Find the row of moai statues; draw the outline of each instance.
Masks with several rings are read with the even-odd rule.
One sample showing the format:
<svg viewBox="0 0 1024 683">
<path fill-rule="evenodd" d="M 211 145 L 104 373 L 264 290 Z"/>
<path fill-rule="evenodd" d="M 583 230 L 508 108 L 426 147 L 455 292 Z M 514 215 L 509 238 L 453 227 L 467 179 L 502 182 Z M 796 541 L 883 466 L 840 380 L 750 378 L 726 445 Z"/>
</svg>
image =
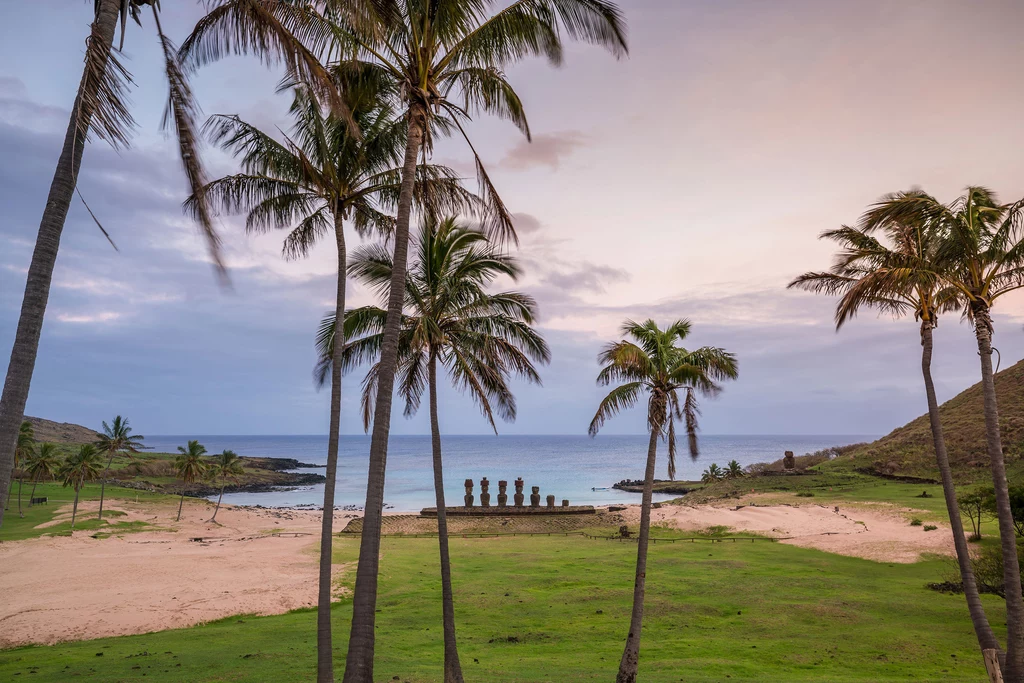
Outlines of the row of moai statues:
<svg viewBox="0 0 1024 683">
<path fill-rule="evenodd" d="M 490 483 L 486 477 L 480 480 L 480 507 L 490 507 L 491 497 L 489 490 Z M 513 497 L 513 507 L 523 507 L 525 497 L 523 493 L 524 483 L 521 477 L 514 482 L 515 490 Z M 501 479 L 498 483 L 497 507 L 508 507 L 507 486 L 508 482 Z M 472 479 L 466 479 L 464 483 L 466 493 L 464 499 L 466 507 L 473 507 L 475 498 L 473 492 L 474 483 Z M 536 508 L 540 507 L 541 498 L 539 486 L 533 486 L 530 498 L 530 507 Z M 555 508 L 555 495 L 548 495 L 545 500 L 548 508 Z M 566 499 L 562 499 L 562 507 L 568 507 L 570 502 Z"/>
</svg>

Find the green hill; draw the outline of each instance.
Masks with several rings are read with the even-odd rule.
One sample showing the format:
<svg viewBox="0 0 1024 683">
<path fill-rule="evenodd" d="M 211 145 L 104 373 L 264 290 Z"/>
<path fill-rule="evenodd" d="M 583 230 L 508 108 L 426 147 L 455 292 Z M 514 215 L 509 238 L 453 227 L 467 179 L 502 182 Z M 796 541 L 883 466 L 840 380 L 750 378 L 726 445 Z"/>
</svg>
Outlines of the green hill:
<svg viewBox="0 0 1024 683">
<path fill-rule="evenodd" d="M 856 469 L 886 476 L 938 477 L 928 418 L 925 414 L 876 441 L 854 450 L 850 455 L 836 459 L 830 465 L 839 468 L 852 464 Z M 941 421 L 954 474 L 961 481 L 970 482 L 988 475 L 988 460 L 985 441 L 982 390 L 979 382 L 940 406 Z M 1002 440 L 1008 468 L 1019 461 L 1024 453 L 1024 360 L 996 374 L 995 383 L 999 405 Z"/>
</svg>

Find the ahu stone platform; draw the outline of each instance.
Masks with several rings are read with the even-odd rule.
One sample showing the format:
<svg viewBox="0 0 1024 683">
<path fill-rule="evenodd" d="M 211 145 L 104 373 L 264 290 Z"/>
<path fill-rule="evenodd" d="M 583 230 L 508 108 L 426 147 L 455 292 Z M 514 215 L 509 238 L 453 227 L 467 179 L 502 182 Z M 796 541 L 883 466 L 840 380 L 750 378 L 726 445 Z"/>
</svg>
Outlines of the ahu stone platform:
<svg viewBox="0 0 1024 683">
<path fill-rule="evenodd" d="M 473 492 L 474 481 L 467 478 L 464 483 L 465 489 L 464 506 L 446 507 L 446 514 L 453 516 L 514 516 L 595 514 L 594 506 L 570 506 L 568 499 L 563 499 L 560 506 L 555 505 L 556 496 L 548 494 L 542 506 L 539 486 L 534 486 L 527 506 L 524 492 L 524 482 L 520 476 L 514 483 L 515 491 L 512 505 L 508 505 L 507 481 L 503 480 L 498 482 L 497 506 L 491 506 L 490 483 L 486 477 L 480 480 L 481 489 L 479 506 L 474 505 L 475 499 Z M 437 508 L 425 508 L 420 511 L 422 517 L 437 517 Z"/>
</svg>

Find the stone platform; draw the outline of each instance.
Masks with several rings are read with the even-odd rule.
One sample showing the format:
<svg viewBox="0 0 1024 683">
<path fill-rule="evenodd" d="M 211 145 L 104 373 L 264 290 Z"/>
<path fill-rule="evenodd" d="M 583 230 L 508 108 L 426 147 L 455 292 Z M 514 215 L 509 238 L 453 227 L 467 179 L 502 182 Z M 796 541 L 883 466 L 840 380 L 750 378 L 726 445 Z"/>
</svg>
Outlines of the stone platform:
<svg viewBox="0 0 1024 683">
<path fill-rule="evenodd" d="M 555 506 L 551 507 L 543 506 L 534 507 L 530 506 L 478 506 L 468 507 L 462 506 L 446 507 L 446 515 L 451 516 L 470 516 L 493 517 L 520 516 L 596 514 L 594 506 L 587 505 L 585 506 Z M 422 508 L 420 517 L 437 517 L 437 511 L 435 507 Z"/>
</svg>

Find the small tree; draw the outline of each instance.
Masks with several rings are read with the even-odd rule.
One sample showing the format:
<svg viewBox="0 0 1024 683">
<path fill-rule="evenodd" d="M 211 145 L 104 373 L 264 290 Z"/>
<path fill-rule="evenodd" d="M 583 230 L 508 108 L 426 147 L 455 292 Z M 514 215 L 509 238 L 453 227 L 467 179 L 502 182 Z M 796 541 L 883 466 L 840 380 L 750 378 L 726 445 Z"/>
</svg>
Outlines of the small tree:
<svg viewBox="0 0 1024 683">
<path fill-rule="evenodd" d="M 712 463 L 702 474 L 701 481 L 704 483 L 711 483 L 719 481 L 725 476 L 725 472 L 714 463 Z"/>
<path fill-rule="evenodd" d="M 133 435 L 127 419 L 117 415 L 109 426 L 104 420 L 102 424 L 103 430 L 95 444 L 100 453 L 108 457 L 101 481 L 101 492 L 98 518 L 102 520 L 105 495 L 105 486 L 114 456 L 121 454 L 125 455 L 134 462 L 134 455 L 146 446 L 141 443 L 145 438 L 141 435 Z"/>
<path fill-rule="evenodd" d="M 69 456 L 64 462 L 59 471 L 64 486 L 71 486 L 75 492 L 71 528 L 74 529 L 80 492 L 85 482 L 96 479 L 102 468 L 102 457 L 93 445 L 87 444 L 82 446 L 78 452 Z"/>
<path fill-rule="evenodd" d="M 224 450 L 221 454 L 215 457 L 214 461 L 208 464 L 207 471 L 212 480 L 220 480 L 221 488 L 216 507 L 210 522 L 216 523 L 216 516 L 219 510 L 226 484 L 229 480 L 237 483 L 238 479 L 244 472 L 239 456 L 231 450 Z"/>
<path fill-rule="evenodd" d="M 970 521 L 973 531 L 968 540 L 977 541 L 981 539 L 980 526 L 983 515 L 987 513 L 988 504 L 985 495 L 979 491 L 973 491 L 960 494 L 957 498 L 957 504 L 962 515 L 966 515 Z"/>
<path fill-rule="evenodd" d="M 60 458 L 55 444 L 49 443 L 40 443 L 26 463 L 25 470 L 33 484 L 30 496 L 30 508 L 35 497 L 36 486 L 41 479 L 54 479 L 60 467 Z"/>
<path fill-rule="evenodd" d="M 24 465 L 34 452 L 35 447 L 34 432 L 32 425 L 29 421 L 23 421 L 20 426 L 15 452 L 14 464 L 15 468 L 18 472 L 18 509 L 20 517 L 24 517 L 21 500 L 22 498 L 22 488 L 24 476 Z M 7 506 L 9 507 L 10 496 L 13 491 L 13 487 L 11 485 L 7 501 Z"/>
<path fill-rule="evenodd" d="M 180 521 L 184 497 L 188 486 L 203 478 L 206 470 L 206 463 L 201 459 L 206 453 L 206 449 L 196 440 L 190 440 L 186 447 L 178 447 L 179 454 L 175 459 L 174 465 L 177 475 L 182 479 L 183 483 L 179 508 L 176 521 Z"/>
<path fill-rule="evenodd" d="M 725 471 L 725 478 L 732 479 L 744 477 L 745 475 L 742 466 L 734 459 L 729 462 Z"/>
</svg>

